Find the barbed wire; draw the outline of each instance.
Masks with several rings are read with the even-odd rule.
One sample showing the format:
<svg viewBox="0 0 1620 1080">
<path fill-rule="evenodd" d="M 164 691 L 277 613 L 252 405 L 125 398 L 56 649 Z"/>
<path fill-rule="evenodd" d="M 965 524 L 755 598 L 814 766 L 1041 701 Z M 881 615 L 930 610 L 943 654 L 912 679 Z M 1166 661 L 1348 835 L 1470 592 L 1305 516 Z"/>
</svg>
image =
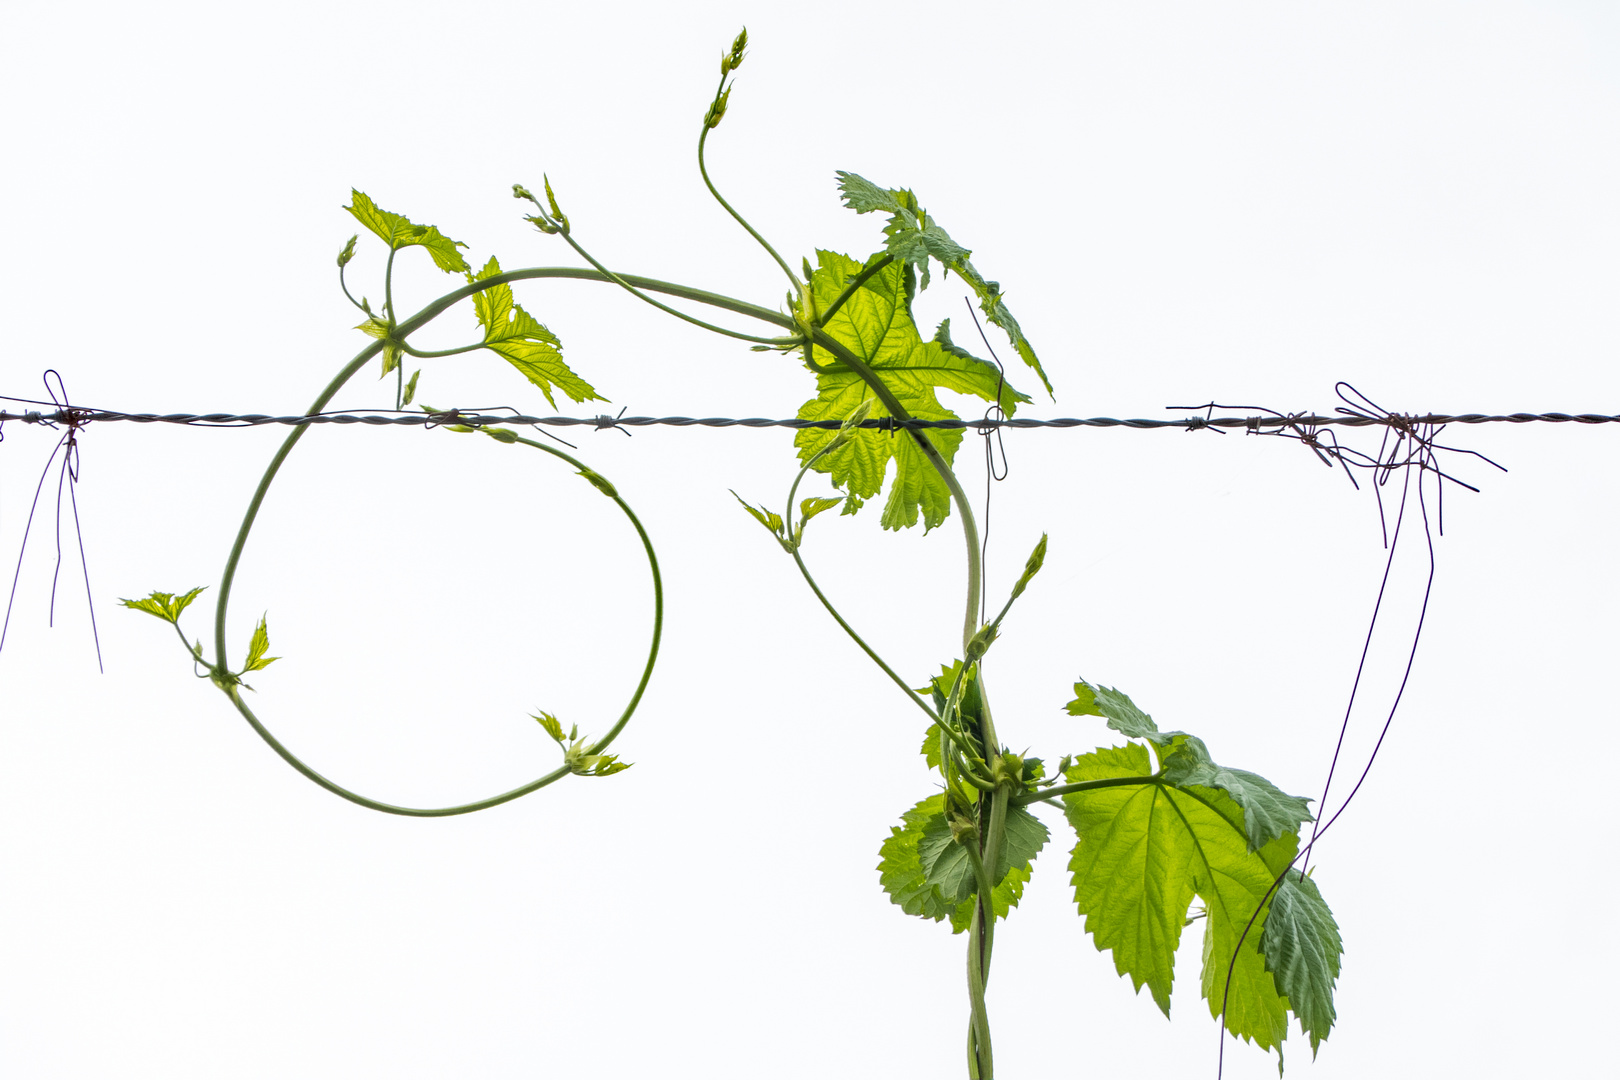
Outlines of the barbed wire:
<svg viewBox="0 0 1620 1080">
<path fill-rule="evenodd" d="M 295 426 L 319 424 L 432 427 L 455 424 L 473 427 L 504 425 L 547 427 L 634 428 L 655 426 L 729 428 L 837 429 L 842 423 L 836 419 L 613 416 L 577 417 L 525 415 L 507 406 L 437 411 L 364 410 L 285 415 L 221 413 L 134 413 L 84 407 L 14 412 L 0 409 L 0 423 L 82 425 L 94 422 L 156 423 L 199 427 L 236 428 L 272 425 Z M 1620 414 L 1546 412 L 1497 414 L 1356 414 L 1341 410 L 1337 415 L 1269 412 L 1244 416 L 1196 416 L 1168 419 L 1089 417 L 924 420 L 868 419 L 860 427 L 881 430 L 932 429 L 991 431 L 1000 429 L 1097 428 L 1270 431 L 1297 427 L 1403 427 L 1416 425 L 1561 423 L 1594 424 L 1620 423 Z M 0 400 L 29 404 L 51 404 L 0 395 Z M 1174 409 L 1206 409 L 1212 406 L 1169 406 Z"/>
</svg>

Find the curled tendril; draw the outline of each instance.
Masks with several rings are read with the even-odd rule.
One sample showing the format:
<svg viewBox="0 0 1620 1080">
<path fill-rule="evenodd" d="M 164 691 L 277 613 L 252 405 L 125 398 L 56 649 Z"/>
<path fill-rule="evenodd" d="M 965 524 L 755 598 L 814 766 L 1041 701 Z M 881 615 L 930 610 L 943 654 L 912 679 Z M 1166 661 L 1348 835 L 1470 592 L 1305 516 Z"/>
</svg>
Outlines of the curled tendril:
<svg viewBox="0 0 1620 1080">
<path fill-rule="evenodd" d="M 385 803 L 351 791 L 320 774 L 292 753 L 267 729 L 244 700 L 238 684 L 228 680 L 219 686 L 254 730 L 287 763 L 315 784 L 350 802 L 379 812 L 412 817 L 446 817 L 475 812 L 520 798 L 572 773 L 568 762 L 520 787 L 477 801 L 440 808 L 414 808 Z M 642 675 L 627 705 L 607 734 L 581 750 L 584 754 L 599 755 L 623 729 L 641 701 L 655 665 L 661 639 L 663 604 L 661 575 L 653 544 L 637 516 L 612 485 L 582 462 L 560 450 L 527 438 L 503 436 L 513 434 L 503 430 L 498 442 L 524 444 L 570 464 L 618 506 L 640 537 L 652 577 L 654 612 L 651 640 Z M 220 587 L 215 617 L 215 646 L 221 665 L 226 654 L 224 629 L 231 589 L 246 542 L 264 498 L 283 462 L 308 428 L 299 426 L 283 442 L 261 479 L 248 508 L 227 561 Z M 333 380 L 310 410 L 317 413 L 381 346 L 381 342 L 368 347 Z"/>
</svg>

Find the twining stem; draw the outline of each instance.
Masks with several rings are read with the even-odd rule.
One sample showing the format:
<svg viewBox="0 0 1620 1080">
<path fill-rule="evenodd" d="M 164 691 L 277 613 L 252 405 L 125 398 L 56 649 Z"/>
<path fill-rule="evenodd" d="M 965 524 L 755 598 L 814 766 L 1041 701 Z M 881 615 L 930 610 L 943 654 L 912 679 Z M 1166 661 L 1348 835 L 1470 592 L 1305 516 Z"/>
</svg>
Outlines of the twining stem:
<svg viewBox="0 0 1620 1080">
<path fill-rule="evenodd" d="M 238 684 L 233 681 L 220 686 L 253 729 L 286 762 L 311 781 L 346 800 L 380 812 L 412 817 L 444 817 L 476 812 L 519 798 L 551 783 L 572 771 L 566 764 L 529 783 L 483 800 L 441 808 L 414 808 L 385 803 L 357 793 L 331 781 L 304 763 L 269 732 L 242 697 Z M 654 592 L 654 612 L 653 633 L 646 662 L 632 697 L 610 730 L 585 752 L 597 755 L 617 737 L 640 703 L 655 665 L 661 640 L 663 597 L 661 574 L 650 538 L 632 509 L 616 493 L 610 496 L 634 527 L 643 545 L 652 576 Z M 271 478 L 286 454 L 279 454 L 261 485 L 232 555 L 238 555 L 247 530 Z M 592 471 L 582 462 L 555 448 L 529 439 L 514 438 L 519 442 L 554 456 L 591 475 Z M 224 656 L 223 628 L 224 606 L 223 599 L 216 614 L 216 647 L 220 656 Z M 288 451 L 295 440 L 289 439 L 283 450 Z M 227 571 L 234 574 L 234 560 Z"/>
<path fill-rule="evenodd" d="M 964 537 L 968 551 L 967 603 L 963 637 L 963 652 L 978 629 L 977 618 L 982 577 L 977 525 L 965 493 L 949 465 L 923 431 L 915 429 L 906 429 L 947 486 L 961 518 Z M 814 344 L 834 355 L 867 384 L 895 420 L 906 421 L 914 418 L 870 367 L 848 348 L 821 329 L 816 329 L 813 339 Z M 986 742 L 986 752 L 995 752 L 995 743 Z"/>
<path fill-rule="evenodd" d="M 796 328 L 792 319 L 775 311 L 719 294 L 644 277 L 571 267 L 538 267 L 506 272 L 465 285 L 435 300 L 395 327 L 393 336 L 399 340 L 420 329 L 460 301 L 495 286 L 521 281 L 553 278 L 607 282 L 627 282 L 645 290 L 664 293 L 752 317 L 791 330 Z M 248 534 L 270 484 L 288 454 L 308 430 L 306 426 L 296 427 L 278 450 L 254 494 L 226 564 L 216 610 L 215 631 L 218 663 L 224 664 L 224 616 L 236 570 Z M 386 343 L 380 340 L 370 343 L 327 385 L 307 410 L 308 414 L 320 413 L 349 379 L 376 356 Z"/>
<path fill-rule="evenodd" d="M 315 783 L 348 800 L 381 812 L 412 816 L 446 816 L 473 812 L 515 799 L 554 781 L 569 772 L 566 765 L 528 784 L 491 798 L 451 807 L 423 809 L 396 806 L 371 799 L 348 790 L 320 775 L 287 750 L 261 723 L 243 699 L 236 684 L 228 682 L 222 687 L 250 725 L 286 762 Z M 284 461 L 309 429 L 300 425 L 286 438 L 273 457 L 253 495 L 230 551 L 221 581 L 215 616 L 215 672 L 227 672 L 225 626 L 229 599 L 248 536 L 269 489 Z M 551 277 L 611 281 L 609 274 L 573 268 L 533 268 L 486 278 L 438 299 L 396 327 L 394 336 L 401 339 L 425 325 L 456 302 L 475 293 L 511 281 Z M 662 608 L 662 585 L 655 554 L 645 530 L 627 504 L 615 494 L 613 498 L 641 536 L 653 577 L 655 596 L 655 627 L 647 663 L 631 702 L 607 734 L 589 750 L 595 754 L 608 745 L 624 727 L 642 697 L 656 659 L 661 634 Z M 772 323 L 792 325 L 786 317 L 741 301 L 659 281 L 625 276 L 640 286 L 758 317 L 762 314 Z M 319 414 L 351 377 L 373 359 L 386 343 L 375 340 L 352 359 L 316 398 L 307 412 Z M 562 459 L 589 473 L 588 467 L 563 452 L 530 440 L 518 440 Z"/>
<path fill-rule="evenodd" d="M 981 799 L 981 830 L 982 852 L 968 845 L 978 882 L 978 892 L 969 932 L 968 960 L 970 997 L 974 1009 L 973 1030 L 977 1037 L 969 1072 L 985 1080 L 992 1080 L 994 1072 L 988 1017 L 984 999 L 992 956 L 995 916 L 992 896 L 993 884 L 985 868 L 998 866 L 1004 836 L 1009 793 L 1007 786 L 1003 784 Z M 988 816 L 983 810 L 988 801 Z"/>
<path fill-rule="evenodd" d="M 698 143 L 698 162 L 703 181 L 713 197 L 762 247 L 776 262 L 787 276 L 796 293 L 802 292 L 805 287 L 774 248 L 718 191 L 707 172 L 705 158 L 706 139 L 711 129 L 705 122 Z M 719 87 L 724 88 L 726 80 L 726 73 L 722 73 Z M 720 89 L 717 89 L 715 100 L 719 100 Z"/>
<path fill-rule="evenodd" d="M 907 430 L 946 484 L 959 511 L 968 558 L 967 600 L 963 636 L 964 657 L 978 627 L 982 578 L 981 552 L 976 522 L 966 496 L 950 466 L 922 430 Z M 983 1037 L 969 1044 L 975 1047 L 969 1074 L 988 1080 L 993 1076 L 987 1018 L 982 1010 L 982 975 L 987 972 L 993 938 L 993 906 L 989 891 L 979 891 L 969 945 L 970 972 L 976 964 L 980 975 L 980 1011 L 976 1013 L 974 1032 L 977 1037 L 982 1021 Z M 904 421 L 912 418 L 893 393 L 857 355 L 819 328 L 813 335 L 813 342 L 839 359 L 868 384 L 894 418 Z M 991 866 L 1003 835 L 1008 794 L 1004 787 L 980 797 L 981 835 Z M 981 739 L 986 762 L 994 775 L 999 756 L 999 745 L 989 708 L 988 694 L 981 683 Z"/>
<path fill-rule="evenodd" d="M 969 1038 L 969 1077 L 993 1080 L 993 1054 L 985 991 L 988 976 L 987 951 L 970 946 L 967 961 L 967 968 L 971 1015 Z M 979 896 L 989 896 L 993 886 L 986 868 L 987 859 L 981 855 L 975 840 L 968 840 L 964 845 L 974 872 Z M 983 922 L 982 910 L 977 907 L 972 917 L 970 937 L 978 940 Z"/>
<path fill-rule="evenodd" d="M 814 594 L 843 630 L 894 683 L 935 723 L 939 723 L 939 718 L 923 700 L 867 643 L 843 617 L 821 590 L 803 559 L 798 544 L 793 543 L 790 552 L 799 570 Z M 825 449 L 816 453 L 801 469 L 790 488 L 784 517 L 786 534 L 790 539 L 793 535 L 793 506 L 797 490 L 804 477 L 817 460 L 826 453 Z"/>
<path fill-rule="evenodd" d="M 547 224 L 542 231 L 562 236 L 569 245 L 607 280 L 619 285 L 632 295 L 663 312 L 695 326 L 728 337 L 779 347 L 791 347 L 797 344 L 799 339 L 787 341 L 756 336 L 722 327 L 697 318 L 652 298 L 627 276 L 610 271 L 577 241 L 572 236 L 565 223 L 554 222 L 534 195 L 520 189 L 518 197 L 526 197 L 536 205 L 540 215 L 530 221 L 544 220 Z M 789 321 L 790 329 L 795 326 Z"/>
</svg>

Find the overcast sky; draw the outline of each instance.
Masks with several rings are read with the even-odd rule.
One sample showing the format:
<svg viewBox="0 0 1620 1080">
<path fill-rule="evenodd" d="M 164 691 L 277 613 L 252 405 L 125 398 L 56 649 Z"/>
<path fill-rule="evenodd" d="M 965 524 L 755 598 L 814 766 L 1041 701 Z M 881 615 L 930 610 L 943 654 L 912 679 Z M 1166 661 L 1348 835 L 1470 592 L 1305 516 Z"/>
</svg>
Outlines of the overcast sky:
<svg viewBox="0 0 1620 1080">
<path fill-rule="evenodd" d="M 351 187 L 512 267 L 579 261 L 523 222 L 509 185 L 550 178 L 580 240 L 610 266 L 779 305 L 781 274 L 702 190 L 693 152 L 722 51 L 745 21 L 753 43 L 709 159 L 720 187 L 793 262 L 821 247 L 863 257 L 881 244 L 880 221 L 839 207 L 835 169 L 910 188 L 1005 292 L 1057 388 L 1023 416 L 1166 416 L 1164 406 L 1215 401 L 1327 412 L 1342 378 L 1391 411 L 1620 411 L 1620 20 L 1602 3 L 1096 5 L 906 5 L 182 4 L 17 6 L 4 15 L 0 393 L 37 398 L 52 366 L 76 403 L 132 411 L 299 412 L 365 341 L 334 274 Z M 14 1077 L 961 1076 L 965 940 L 890 906 L 873 869 L 889 825 L 934 787 L 918 755 L 919 716 L 829 621 L 786 558 L 727 492 L 780 505 L 796 468 L 788 432 L 659 428 L 573 437 L 646 520 L 667 575 L 666 647 L 643 707 L 616 746 L 636 767 L 609 780 L 570 779 L 492 812 L 432 822 L 380 815 L 332 797 L 284 766 L 191 666 L 169 630 L 116 599 L 210 585 L 183 625 L 207 638 L 219 572 L 254 484 L 284 433 L 97 424 L 83 433 L 77 496 L 105 674 L 99 676 L 68 510 L 54 628 L 48 628 L 56 513 L 52 472 L 21 570 L 0 679 L 0 1065 Z M 1512 471 L 1453 456 L 1451 470 L 1483 491 L 1447 490 L 1433 598 L 1412 678 L 1370 778 L 1314 859 L 1347 944 L 1335 1030 L 1314 1064 L 1298 1036 L 1287 1045 L 1290 1075 L 1595 1075 L 1612 1050 L 1614 845 L 1605 765 L 1615 754 L 1615 428 L 1504 424 L 1445 432 Z M 632 689 L 650 628 L 649 584 L 633 536 L 586 484 L 528 450 L 422 429 L 315 429 L 291 457 L 250 540 L 229 615 L 233 662 L 264 611 L 279 662 L 253 679 L 260 716 L 316 769 L 379 799 L 423 806 L 505 791 L 555 765 L 530 712 L 603 731 Z M 1159 720 L 1293 793 L 1319 796 L 1384 563 L 1376 502 L 1294 443 L 1239 435 L 1087 429 L 1011 432 L 990 515 L 990 596 L 997 604 L 1043 530 L 1052 548 L 986 667 L 1004 740 L 1052 759 L 1117 741 L 1099 720 L 1062 714 L 1077 677 L 1119 686 Z M 1003 1076 L 1214 1076 L 1218 1031 L 1198 993 L 1198 932 L 1186 936 L 1169 1023 L 1083 934 L 1064 866 L 1073 837 L 1055 826 L 1022 906 L 998 934 L 989 1003 Z M 800 365 L 682 326 L 600 285 L 530 284 L 518 296 L 617 410 L 646 415 L 791 416 L 814 388 Z M 932 535 L 882 533 L 875 508 L 814 524 L 805 554 L 828 591 L 895 668 L 918 684 L 959 649 L 962 546 L 955 516 Z M 1343 760 L 1360 773 L 1398 685 L 1427 565 L 1418 531 L 1405 536 Z M 421 400 L 553 411 L 502 361 L 477 354 L 425 364 Z M 10 563 L 55 433 L 8 422 L 0 448 L 0 551 Z M 458 283 L 405 252 L 395 287 L 407 312 Z M 959 282 L 935 280 L 916 313 L 968 340 Z M 362 236 L 349 281 L 378 301 L 382 245 Z M 1232 1044 L 1227 1077 L 1272 1077 L 1276 1057 Z M 471 341 L 472 314 L 456 311 L 422 338 L 432 348 Z M 985 487 L 980 442 L 969 435 L 957 463 L 976 500 Z M 391 406 L 373 368 L 336 404 Z"/>
</svg>

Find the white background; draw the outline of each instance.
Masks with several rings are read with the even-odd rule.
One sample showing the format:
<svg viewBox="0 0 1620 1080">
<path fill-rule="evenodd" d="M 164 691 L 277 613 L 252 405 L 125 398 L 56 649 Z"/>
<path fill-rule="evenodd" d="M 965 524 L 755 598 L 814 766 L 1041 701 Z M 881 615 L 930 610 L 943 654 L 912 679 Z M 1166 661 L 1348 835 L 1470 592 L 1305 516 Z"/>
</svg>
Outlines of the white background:
<svg viewBox="0 0 1620 1080">
<path fill-rule="evenodd" d="M 77 403 L 128 410 L 298 412 L 364 341 L 334 279 L 350 185 L 512 267 L 576 262 L 522 222 L 508 185 L 550 176 L 582 242 L 614 267 L 778 304 L 786 282 L 702 191 L 692 152 L 723 49 L 745 21 L 754 42 L 709 158 L 718 184 L 793 261 L 821 246 L 865 257 L 882 223 L 839 208 L 834 169 L 911 188 L 1006 293 L 1059 390 L 1026 416 L 1165 416 L 1163 406 L 1211 401 L 1327 411 L 1340 378 L 1399 411 L 1617 411 L 1620 24 L 1605 4 L 1448 4 L 984 5 L 20 5 L 4 14 L 0 392 L 37 398 L 41 369 L 57 367 Z M 191 669 L 169 630 L 115 598 L 216 583 L 242 508 L 284 430 L 213 431 L 103 424 L 84 433 L 78 496 L 106 674 L 98 676 L 72 538 L 48 631 L 54 495 L 36 518 L 0 668 L 0 1063 L 6 1077 L 961 1076 L 965 941 L 890 906 L 872 869 L 889 824 L 933 788 L 917 752 L 921 718 L 833 627 L 782 554 L 726 491 L 779 504 L 795 467 L 787 432 L 657 429 L 577 435 L 581 455 L 621 487 L 659 543 L 668 585 L 667 646 L 643 708 L 617 746 L 636 767 L 610 780 L 571 779 L 492 812 L 433 822 L 387 817 L 342 802 L 290 772 Z M 1538 425 L 1448 431 L 1513 470 L 1452 458 L 1483 494 L 1449 490 L 1434 597 L 1413 680 L 1368 783 L 1318 852 L 1318 877 L 1347 942 L 1337 1027 L 1315 1065 L 1299 1037 L 1288 1043 L 1292 1075 L 1603 1075 L 1613 1006 L 1614 493 L 1620 429 Z M 422 430 L 315 430 L 294 453 L 252 537 L 230 614 L 232 660 L 265 610 L 278 663 L 254 679 L 261 716 L 316 768 L 379 799 L 428 805 L 476 799 L 552 768 L 556 752 L 525 714 L 540 707 L 600 732 L 633 686 L 649 624 L 647 578 L 628 530 L 586 485 L 524 449 Z M 1051 758 L 1113 741 L 1100 721 L 1061 714 L 1078 676 L 1120 686 L 1166 725 L 1203 735 L 1218 759 L 1318 796 L 1383 564 L 1375 502 L 1292 443 L 1235 435 L 1083 430 L 1012 433 L 991 516 L 991 599 L 998 603 L 1040 531 L 1052 534 L 1046 570 L 1015 610 L 988 669 L 1003 738 Z M 1003 1076 L 1214 1076 L 1217 1028 L 1197 995 L 1198 930 L 1182 952 L 1171 1024 L 1097 953 L 1073 911 L 1059 830 L 1020 909 L 998 935 L 990 1004 Z M 794 362 L 693 331 L 599 285 L 532 285 L 519 300 L 562 337 L 573 366 L 634 415 L 791 416 L 812 386 Z M 933 536 L 881 534 L 872 510 L 814 524 L 806 554 L 830 592 L 897 669 L 919 682 L 959 644 L 961 552 L 955 518 Z M 1424 565 L 1415 531 L 1407 535 L 1345 761 L 1360 771 L 1396 686 Z M 439 407 L 505 403 L 550 412 L 517 373 L 486 353 L 427 364 L 420 398 Z M 54 433 L 7 423 L 0 449 L 0 551 L 11 558 Z M 457 284 L 407 252 L 398 271 L 402 312 Z M 971 339 L 954 279 L 924 294 L 917 316 Z M 382 245 L 364 236 L 349 280 L 377 301 Z M 338 404 L 391 406 L 393 385 L 363 373 Z M 1231 1044 L 1228 1077 L 1271 1077 L 1276 1058 Z M 465 311 L 441 318 L 423 344 L 470 341 Z M 969 490 L 983 492 L 977 439 L 958 458 Z M 211 589 L 184 622 L 210 640 Z"/>
</svg>

